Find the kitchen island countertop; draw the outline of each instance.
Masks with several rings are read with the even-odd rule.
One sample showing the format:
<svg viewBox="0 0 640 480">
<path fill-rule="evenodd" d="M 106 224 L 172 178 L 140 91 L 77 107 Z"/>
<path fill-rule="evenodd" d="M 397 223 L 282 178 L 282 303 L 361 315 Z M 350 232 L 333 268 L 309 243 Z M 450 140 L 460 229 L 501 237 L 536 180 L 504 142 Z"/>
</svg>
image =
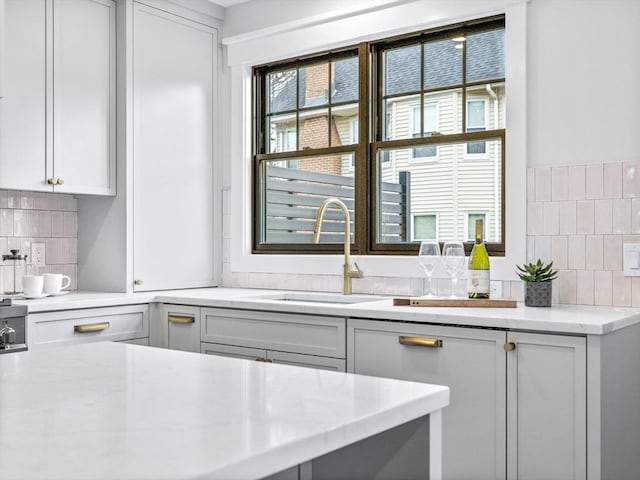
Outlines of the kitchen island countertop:
<svg viewBox="0 0 640 480">
<path fill-rule="evenodd" d="M 196 354 L 125 344 L 102 342 L 40 351 L 25 352 L 0 356 L 0 462 L 3 479 L 85 478 L 131 479 L 186 478 L 235 479 L 262 478 L 427 415 L 436 415 L 433 439 L 438 440 L 440 411 L 449 402 L 449 389 L 440 386 Z"/>
</svg>

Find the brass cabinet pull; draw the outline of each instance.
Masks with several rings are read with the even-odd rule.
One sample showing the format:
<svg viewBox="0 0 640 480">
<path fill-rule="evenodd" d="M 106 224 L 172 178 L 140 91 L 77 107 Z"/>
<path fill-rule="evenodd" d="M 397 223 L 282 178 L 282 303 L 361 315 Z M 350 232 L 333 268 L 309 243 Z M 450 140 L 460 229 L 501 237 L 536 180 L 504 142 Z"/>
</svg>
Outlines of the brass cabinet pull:
<svg viewBox="0 0 640 480">
<path fill-rule="evenodd" d="M 64 184 L 64 180 L 60 178 L 58 178 L 57 181 L 57 185 L 62 185 Z"/>
<path fill-rule="evenodd" d="M 440 348 L 444 345 L 442 339 L 424 337 L 408 336 L 399 336 L 399 343 L 405 345 L 415 346 L 419 346 L 431 348 Z"/>
<path fill-rule="evenodd" d="M 47 178 L 47 183 L 51 185 L 56 185 L 58 184 L 58 180 L 55 178 L 49 178 L 48 180 Z"/>
<path fill-rule="evenodd" d="M 191 323 L 195 323 L 195 317 L 191 316 L 181 315 L 171 315 L 171 313 L 168 317 L 168 321 L 172 323 L 187 324 Z"/>
<path fill-rule="evenodd" d="M 140 279 L 136 279 L 135 281 L 134 279 L 134 285 L 139 286 L 143 285 L 144 283 L 144 281 Z"/>
<path fill-rule="evenodd" d="M 109 322 L 100 322 L 96 323 L 77 325 L 74 326 L 74 332 L 81 333 L 85 333 L 102 331 L 107 329 L 111 326 Z"/>
<path fill-rule="evenodd" d="M 516 349 L 516 344 L 513 342 L 508 342 L 503 345 L 504 351 L 508 352 Z"/>
<path fill-rule="evenodd" d="M 255 359 L 255 361 L 260 362 L 273 363 L 271 359 L 263 357 L 259 357 Z"/>
</svg>

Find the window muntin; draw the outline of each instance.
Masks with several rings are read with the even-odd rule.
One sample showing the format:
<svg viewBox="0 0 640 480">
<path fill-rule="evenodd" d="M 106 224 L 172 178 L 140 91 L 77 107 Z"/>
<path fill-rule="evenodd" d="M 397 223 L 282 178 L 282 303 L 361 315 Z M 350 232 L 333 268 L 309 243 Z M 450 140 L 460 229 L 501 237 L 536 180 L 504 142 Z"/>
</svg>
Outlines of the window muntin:
<svg viewBox="0 0 640 480">
<path fill-rule="evenodd" d="M 499 18 L 372 44 L 360 44 L 358 52 L 329 54 L 255 69 L 260 102 L 257 112 L 263 134 L 256 137 L 254 208 L 256 222 L 254 251 L 300 252 L 337 250 L 321 245 L 268 240 L 264 228 L 269 221 L 265 216 L 266 162 L 271 161 L 273 166 L 285 165 L 306 171 L 314 171 L 308 160 L 300 169 L 300 160 L 305 158 L 317 163 L 331 157 L 340 159 L 340 171 L 329 175 L 352 178 L 354 213 L 359 217 L 352 230 L 353 251 L 366 254 L 415 252 L 413 217 L 421 212 L 438 212 L 439 237 L 465 239 L 465 213 L 472 208 L 483 208 L 493 220 L 493 232 L 487 236 L 489 252 L 504 254 L 504 116 L 505 94 L 504 69 L 504 19 Z M 286 115 L 297 133 L 297 150 L 292 152 L 269 148 L 268 126 Z M 269 75 L 278 72 L 296 85 L 296 102 L 274 102 L 271 93 L 279 89 Z M 322 120 L 324 138 L 316 143 L 305 140 L 301 124 L 312 115 Z M 299 86 L 314 71 L 321 71 L 319 87 L 313 96 Z M 485 107 L 484 126 L 479 122 L 476 99 L 481 100 Z M 483 67 L 478 55 L 498 56 Z M 475 173 L 459 161 L 471 157 Z M 476 145 L 483 145 L 484 154 L 472 153 Z M 371 82 L 360 81 L 365 73 L 372 76 Z M 434 120 L 432 107 L 435 103 L 438 111 Z M 369 72 L 367 59 L 370 52 L 372 61 Z M 349 124 L 345 133 L 338 124 Z M 369 104 L 366 84 L 371 86 Z M 453 41 L 454 37 L 463 37 L 465 41 Z M 356 123 L 362 131 L 354 134 Z M 340 108 L 350 110 L 339 115 Z"/>
</svg>

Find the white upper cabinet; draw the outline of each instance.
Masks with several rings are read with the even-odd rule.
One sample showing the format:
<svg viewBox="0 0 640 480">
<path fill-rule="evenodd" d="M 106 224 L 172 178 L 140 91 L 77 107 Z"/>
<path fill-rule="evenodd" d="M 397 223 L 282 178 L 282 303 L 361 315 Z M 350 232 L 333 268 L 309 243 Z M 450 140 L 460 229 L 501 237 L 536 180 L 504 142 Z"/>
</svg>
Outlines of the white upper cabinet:
<svg viewBox="0 0 640 480">
<path fill-rule="evenodd" d="M 214 108 L 217 68 L 217 44 L 216 29 L 145 5 L 134 3 L 133 28 L 133 246 L 134 285 L 135 291 L 214 286 L 213 206 Z"/>
<path fill-rule="evenodd" d="M 109 0 L 6 0 L 5 95 L 2 106 L 2 149 L 0 159 L 0 188 L 71 193 L 113 195 L 115 190 L 115 3 Z"/>
</svg>

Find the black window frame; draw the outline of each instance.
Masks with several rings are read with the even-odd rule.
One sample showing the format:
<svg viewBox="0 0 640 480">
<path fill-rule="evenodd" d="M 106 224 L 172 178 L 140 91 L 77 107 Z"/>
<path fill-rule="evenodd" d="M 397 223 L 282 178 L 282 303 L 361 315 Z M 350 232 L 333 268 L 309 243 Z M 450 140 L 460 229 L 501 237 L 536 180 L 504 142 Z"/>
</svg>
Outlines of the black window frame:
<svg viewBox="0 0 640 480">
<path fill-rule="evenodd" d="M 482 141 L 499 141 L 501 146 L 501 242 L 486 242 L 487 250 L 491 256 L 504 256 L 506 248 L 505 233 L 506 215 L 505 186 L 506 128 L 471 132 L 467 132 L 466 89 L 471 86 L 487 84 L 487 80 L 467 82 L 449 86 L 445 89 L 460 88 L 464 94 L 462 104 L 463 132 L 394 140 L 384 139 L 384 124 L 382 54 L 387 49 L 486 31 L 505 27 L 505 15 L 490 17 L 449 25 L 412 34 L 363 43 L 338 49 L 252 67 L 252 205 L 253 253 L 274 254 L 306 254 L 342 252 L 342 243 L 267 243 L 262 241 L 265 223 L 262 213 L 265 197 L 265 189 L 263 183 L 266 161 L 298 159 L 313 156 L 346 153 L 353 153 L 355 162 L 354 181 L 355 196 L 354 241 L 351 246 L 352 253 L 359 255 L 416 255 L 420 242 L 381 243 L 377 241 L 378 191 L 378 152 L 389 160 L 391 149 L 468 143 Z M 290 68 L 299 68 L 325 61 L 331 62 L 354 55 L 358 56 L 358 99 L 352 103 L 358 103 L 359 144 L 354 145 L 334 146 L 274 153 L 266 152 L 266 103 L 268 94 L 267 80 L 269 73 Z M 423 125 L 425 89 L 414 92 L 420 96 L 421 125 Z M 466 44 L 463 50 L 463 69 L 466 69 Z M 465 242 L 465 251 L 470 252 L 473 242 Z M 489 80 L 493 82 L 505 82 L 505 78 Z"/>
</svg>

